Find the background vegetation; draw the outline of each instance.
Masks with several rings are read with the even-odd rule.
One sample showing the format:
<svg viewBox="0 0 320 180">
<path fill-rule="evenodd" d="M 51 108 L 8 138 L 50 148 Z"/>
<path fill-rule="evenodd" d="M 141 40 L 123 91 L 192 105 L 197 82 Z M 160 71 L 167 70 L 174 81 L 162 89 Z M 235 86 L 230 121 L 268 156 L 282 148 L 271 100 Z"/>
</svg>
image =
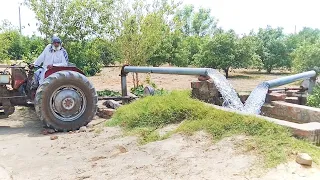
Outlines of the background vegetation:
<svg viewBox="0 0 320 180">
<path fill-rule="evenodd" d="M 260 28 L 257 32 L 241 35 L 236 34 L 233 30 L 225 30 L 220 28 L 217 19 L 211 15 L 211 10 L 204 8 L 197 9 L 190 5 L 182 6 L 178 1 L 170 0 L 156 0 L 151 2 L 144 0 L 135 0 L 130 3 L 126 0 L 67 0 L 63 1 L 57 0 L 50 1 L 34 0 L 26 0 L 25 5 L 35 12 L 38 23 L 38 30 L 41 35 L 28 37 L 20 34 L 15 27 L 5 20 L 0 26 L 0 61 L 21 59 L 27 61 L 34 61 L 49 41 L 52 35 L 58 35 L 63 39 L 65 48 L 69 51 L 70 61 L 76 64 L 89 75 L 94 75 L 99 72 L 103 66 L 112 64 L 116 62 L 134 65 L 146 65 L 159 66 L 167 63 L 177 66 L 187 66 L 210 67 L 224 70 L 227 76 L 230 68 L 257 68 L 271 74 L 274 69 L 283 68 L 299 72 L 319 67 L 320 47 L 320 33 L 318 29 L 306 28 L 294 34 L 284 34 L 281 27 L 269 27 Z M 135 86 L 139 86 L 139 80 L 137 74 L 135 78 Z"/>
</svg>

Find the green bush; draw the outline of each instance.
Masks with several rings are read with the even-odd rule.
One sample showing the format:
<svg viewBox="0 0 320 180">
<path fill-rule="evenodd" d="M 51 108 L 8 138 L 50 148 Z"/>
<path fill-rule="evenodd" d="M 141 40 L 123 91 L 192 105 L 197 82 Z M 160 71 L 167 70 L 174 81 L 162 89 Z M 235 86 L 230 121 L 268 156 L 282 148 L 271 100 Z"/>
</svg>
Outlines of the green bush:
<svg viewBox="0 0 320 180">
<path fill-rule="evenodd" d="M 301 151 L 309 153 L 318 161 L 320 156 L 320 152 L 318 148 L 308 143 L 293 138 L 288 129 L 259 118 L 249 116 L 245 116 L 216 109 L 199 101 L 190 98 L 190 92 L 175 92 L 161 96 L 150 96 L 134 102 L 118 109 L 112 119 L 107 125 L 112 126 L 121 126 L 129 133 L 138 133 L 144 143 L 161 139 L 156 130 L 170 124 L 183 122 L 175 132 L 180 132 L 189 134 L 203 130 L 211 134 L 216 140 L 236 134 L 244 134 L 253 137 L 247 144 L 249 149 L 256 149 L 258 153 L 262 155 L 265 159 L 266 166 L 271 167 L 287 160 L 288 156 L 294 151 Z"/>
<path fill-rule="evenodd" d="M 307 105 L 314 107 L 320 108 L 320 85 L 318 85 L 313 89 L 313 93 L 312 94 L 308 96 L 307 103 Z"/>
<path fill-rule="evenodd" d="M 81 69 L 87 75 L 92 76 L 100 72 L 103 65 L 103 62 L 101 61 L 99 52 L 94 49 L 92 43 L 84 42 L 68 42 L 66 46 L 66 49 L 68 53 L 70 62 L 75 63 L 77 67 Z"/>
<path fill-rule="evenodd" d="M 109 90 L 105 90 L 103 91 L 99 91 L 97 92 L 98 96 L 108 96 L 112 97 L 117 96 L 121 96 L 121 93 L 120 93 L 116 91 Z"/>
<path fill-rule="evenodd" d="M 114 64 L 115 61 L 119 58 L 117 52 L 117 50 L 111 44 L 111 43 L 106 40 L 100 39 L 95 39 L 91 41 L 73 42 L 67 42 L 66 45 L 66 50 L 68 51 L 70 62 L 74 63 L 88 75 L 92 76 L 100 72 L 103 66 L 103 65 L 107 65 Z"/>
</svg>

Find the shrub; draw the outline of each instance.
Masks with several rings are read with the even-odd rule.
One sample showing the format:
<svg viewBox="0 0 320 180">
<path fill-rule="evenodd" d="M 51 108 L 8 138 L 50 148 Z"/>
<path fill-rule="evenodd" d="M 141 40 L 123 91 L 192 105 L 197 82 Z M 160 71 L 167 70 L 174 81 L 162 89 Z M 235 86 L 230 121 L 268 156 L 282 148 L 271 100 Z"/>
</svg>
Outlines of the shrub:
<svg viewBox="0 0 320 180">
<path fill-rule="evenodd" d="M 314 107 L 320 108 L 320 85 L 318 85 L 313 89 L 313 93 L 312 94 L 308 96 L 307 103 L 307 105 Z"/>
</svg>

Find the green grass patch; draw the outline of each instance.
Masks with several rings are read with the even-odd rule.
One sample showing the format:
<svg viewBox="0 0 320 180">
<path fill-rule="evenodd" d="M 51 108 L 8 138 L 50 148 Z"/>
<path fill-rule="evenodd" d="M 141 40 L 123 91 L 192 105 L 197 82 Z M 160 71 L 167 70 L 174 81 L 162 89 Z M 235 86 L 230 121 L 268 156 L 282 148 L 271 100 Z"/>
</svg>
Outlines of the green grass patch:
<svg viewBox="0 0 320 180">
<path fill-rule="evenodd" d="M 97 91 L 98 96 L 108 96 L 112 97 L 121 96 L 121 93 L 116 91 L 108 90 L 104 90 L 102 91 Z"/>
<path fill-rule="evenodd" d="M 170 124 L 183 122 L 174 133 L 181 133 L 192 134 L 198 131 L 204 130 L 212 135 L 215 140 L 219 140 L 225 137 L 236 135 L 244 134 L 252 137 L 252 140 L 245 145 L 265 158 L 265 165 L 268 167 L 273 167 L 285 161 L 291 156 L 292 152 L 304 152 L 308 153 L 318 162 L 320 155 L 320 149 L 317 147 L 304 141 L 293 138 L 292 135 L 288 129 L 266 121 L 256 117 L 239 115 L 239 114 L 222 111 L 206 105 L 199 101 L 191 98 L 189 92 L 175 92 L 161 96 L 150 96 L 134 102 L 118 109 L 112 120 L 108 122 L 108 126 L 122 126 L 126 132 L 134 134 L 140 135 L 142 143 L 146 143 L 162 139 L 159 135 L 156 130 Z"/>
</svg>

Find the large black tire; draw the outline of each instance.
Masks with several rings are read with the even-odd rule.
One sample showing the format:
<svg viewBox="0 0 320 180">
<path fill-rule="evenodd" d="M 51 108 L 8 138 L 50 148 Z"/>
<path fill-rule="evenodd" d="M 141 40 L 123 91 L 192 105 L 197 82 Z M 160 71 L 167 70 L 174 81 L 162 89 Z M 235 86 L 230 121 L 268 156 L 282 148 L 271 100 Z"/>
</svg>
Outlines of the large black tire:
<svg viewBox="0 0 320 180">
<path fill-rule="evenodd" d="M 36 112 L 41 120 L 47 127 L 55 129 L 57 131 L 73 131 L 78 129 L 83 126 L 85 126 L 92 120 L 96 113 L 97 109 L 98 96 L 94 87 L 85 76 L 79 73 L 71 71 L 61 71 L 53 74 L 46 78 L 41 86 L 37 90 L 35 100 L 35 106 Z M 76 98 L 70 100 L 67 94 L 75 95 Z M 59 110 L 64 107 L 63 111 L 57 111 L 57 106 Z M 68 113 L 69 107 L 73 107 Z M 63 100 L 59 101 L 61 96 Z M 79 100 L 74 102 L 74 99 Z M 62 114 L 59 112 L 66 113 L 61 115 Z M 76 102 L 82 102 L 80 103 L 74 103 Z"/>
</svg>

